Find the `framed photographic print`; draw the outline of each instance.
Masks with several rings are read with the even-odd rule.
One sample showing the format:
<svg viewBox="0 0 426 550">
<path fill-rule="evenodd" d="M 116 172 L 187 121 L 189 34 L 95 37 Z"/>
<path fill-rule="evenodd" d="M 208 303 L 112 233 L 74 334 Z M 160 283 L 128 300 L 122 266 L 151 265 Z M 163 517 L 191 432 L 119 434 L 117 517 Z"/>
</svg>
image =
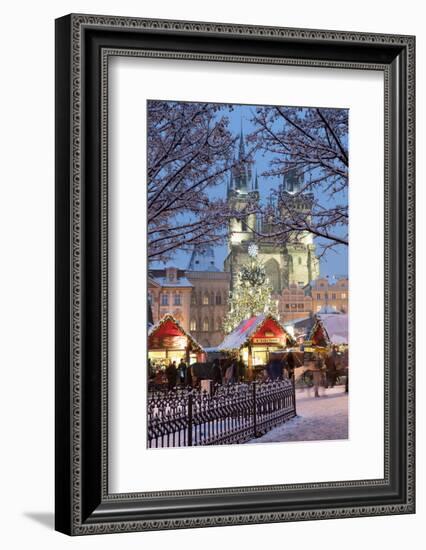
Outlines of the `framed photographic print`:
<svg viewBox="0 0 426 550">
<path fill-rule="evenodd" d="M 414 490 L 414 37 L 72 14 L 56 20 L 56 529 L 70 535 L 415 513 Z"/>
</svg>

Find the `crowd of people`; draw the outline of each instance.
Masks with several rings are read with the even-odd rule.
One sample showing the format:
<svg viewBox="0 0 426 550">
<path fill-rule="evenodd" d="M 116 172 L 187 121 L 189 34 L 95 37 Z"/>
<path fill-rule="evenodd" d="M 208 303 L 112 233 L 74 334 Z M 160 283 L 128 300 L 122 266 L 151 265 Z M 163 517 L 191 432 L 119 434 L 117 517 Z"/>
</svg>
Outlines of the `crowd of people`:
<svg viewBox="0 0 426 550">
<path fill-rule="evenodd" d="M 315 392 L 315 397 L 319 397 L 319 387 L 334 387 L 342 374 L 345 373 L 346 387 L 348 392 L 348 375 L 347 362 L 335 346 L 330 351 L 316 351 L 302 354 L 291 351 L 280 354 L 272 354 L 267 364 L 255 368 L 250 378 L 261 380 L 277 380 L 285 378 L 295 380 L 295 368 L 304 367 L 301 377 L 304 384 L 314 386 Z M 226 384 L 249 381 L 248 368 L 239 356 L 216 358 L 212 361 L 203 363 L 194 363 L 189 366 L 183 357 L 179 362 L 169 360 L 165 361 L 158 369 L 154 369 L 150 360 L 148 364 L 149 380 L 151 387 L 166 387 L 170 390 L 176 387 L 197 387 L 202 379 L 212 380 L 215 384 Z"/>
<path fill-rule="evenodd" d="M 322 352 L 316 351 L 309 354 L 305 359 L 305 363 L 306 369 L 303 375 L 304 382 L 309 385 L 312 384 L 314 388 L 314 392 L 315 397 L 320 397 L 319 390 L 320 387 L 329 388 L 333 388 L 343 375 L 345 376 L 345 391 L 348 392 L 349 376 L 347 351 L 343 354 L 339 353 L 337 347 L 333 346 L 328 352 Z"/>
</svg>

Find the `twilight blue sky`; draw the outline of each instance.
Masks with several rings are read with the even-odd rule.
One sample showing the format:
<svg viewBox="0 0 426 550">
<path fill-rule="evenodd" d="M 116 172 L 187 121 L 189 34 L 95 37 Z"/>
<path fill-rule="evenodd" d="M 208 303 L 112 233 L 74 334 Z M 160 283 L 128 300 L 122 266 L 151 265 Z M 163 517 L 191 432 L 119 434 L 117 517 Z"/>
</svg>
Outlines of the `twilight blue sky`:
<svg viewBox="0 0 426 550">
<path fill-rule="evenodd" d="M 341 245 L 326 252 L 324 256 L 320 259 L 320 272 L 321 276 L 343 275 L 348 275 L 348 247 Z M 257 169 L 259 181 L 259 189 L 261 200 L 267 198 L 271 189 L 276 189 L 281 182 L 281 178 L 273 177 L 267 177 L 261 175 L 268 167 L 270 156 L 257 152 L 254 158 L 255 161 L 252 168 L 254 175 Z M 244 135 L 248 135 L 254 128 L 250 121 L 254 107 L 247 105 L 234 105 L 233 110 L 227 113 L 230 121 L 230 129 L 234 134 L 239 136 L 242 122 Z M 169 264 L 173 263 L 177 267 L 186 269 L 189 262 L 190 254 L 182 251 L 176 251 L 173 261 L 166 263 Z M 215 245 L 215 254 L 216 264 L 219 269 L 223 269 L 223 262 L 227 253 L 227 245 Z M 208 193 L 213 197 L 226 198 L 226 178 L 224 181 L 212 188 Z M 321 201 L 326 204 L 324 200 Z"/>
</svg>

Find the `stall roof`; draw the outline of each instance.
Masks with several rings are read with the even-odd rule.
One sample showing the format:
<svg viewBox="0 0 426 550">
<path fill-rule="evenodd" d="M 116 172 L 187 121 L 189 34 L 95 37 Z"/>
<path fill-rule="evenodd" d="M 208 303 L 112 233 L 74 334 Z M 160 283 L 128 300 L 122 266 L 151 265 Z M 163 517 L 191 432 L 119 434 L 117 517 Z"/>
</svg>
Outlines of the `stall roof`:
<svg viewBox="0 0 426 550">
<path fill-rule="evenodd" d="M 204 350 L 200 344 L 195 340 L 191 334 L 184 329 L 177 319 L 170 314 L 166 314 L 155 324 L 148 327 L 148 336 L 149 338 L 156 334 L 156 335 L 179 336 L 183 336 L 187 337 L 190 341 L 194 349 L 199 351 L 204 352 Z"/>
<path fill-rule="evenodd" d="M 231 333 L 227 335 L 221 344 L 216 347 L 217 351 L 235 350 L 239 350 L 247 344 L 251 337 L 261 330 L 266 328 L 277 334 L 284 332 L 289 342 L 293 341 L 291 336 L 276 318 L 269 314 L 263 314 L 242 321 Z"/>
<path fill-rule="evenodd" d="M 331 344 L 348 344 L 349 340 L 348 335 L 348 314 L 339 313 L 341 314 L 332 313 L 330 314 L 316 314 L 317 322 L 313 329 L 314 332 L 318 324 L 322 326 L 328 339 Z"/>
</svg>

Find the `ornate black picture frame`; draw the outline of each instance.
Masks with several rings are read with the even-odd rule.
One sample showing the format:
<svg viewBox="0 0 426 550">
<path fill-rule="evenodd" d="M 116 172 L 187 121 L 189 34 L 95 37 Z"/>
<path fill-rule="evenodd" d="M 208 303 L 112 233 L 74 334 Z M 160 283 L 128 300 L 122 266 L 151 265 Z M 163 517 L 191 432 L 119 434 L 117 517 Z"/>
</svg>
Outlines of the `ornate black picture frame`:
<svg viewBox="0 0 426 550">
<path fill-rule="evenodd" d="M 388 35 L 179 21 L 157 20 L 74 14 L 56 20 L 56 530 L 74 535 L 365 516 L 414 513 L 414 268 L 415 40 L 413 36 Z M 323 483 L 219 488 L 147 493 L 111 494 L 108 490 L 107 448 L 108 363 L 107 296 L 107 184 L 108 180 L 106 147 L 108 114 L 107 82 L 108 58 L 115 55 L 163 58 L 277 64 L 382 71 L 384 75 L 385 163 L 385 295 L 384 479 Z"/>
</svg>

